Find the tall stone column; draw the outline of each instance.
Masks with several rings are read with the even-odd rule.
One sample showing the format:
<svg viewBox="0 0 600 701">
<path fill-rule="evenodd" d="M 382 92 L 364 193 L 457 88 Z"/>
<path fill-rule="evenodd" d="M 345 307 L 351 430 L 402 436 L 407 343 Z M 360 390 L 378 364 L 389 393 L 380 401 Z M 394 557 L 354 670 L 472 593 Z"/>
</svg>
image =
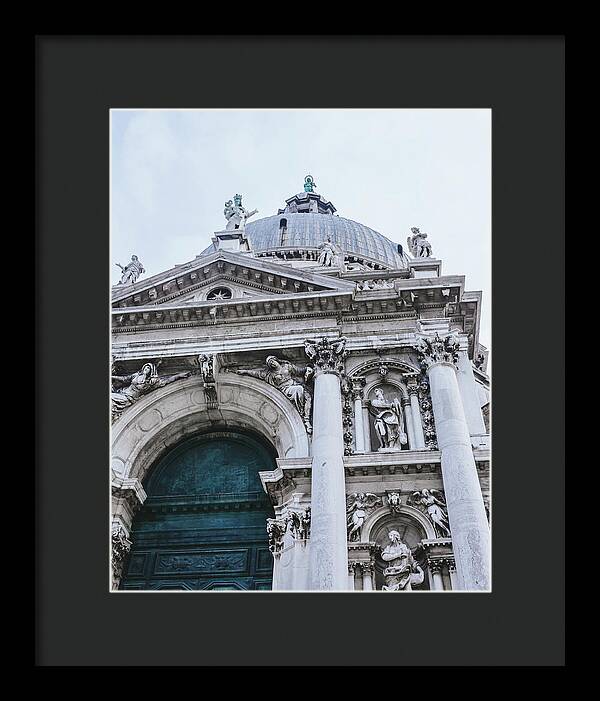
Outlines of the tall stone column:
<svg viewBox="0 0 600 701">
<path fill-rule="evenodd" d="M 363 420 L 363 406 L 362 404 L 363 390 L 365 383 L 365 378 L 357 378 L 352 380 L 351 385 L 351 390 L 354 402 L 354 417 L 355 439 L 355 449 L 357 453 L 365 453 L 365 436 Z"/>
<path fill-rule="evenodd" d="M 459 344 L 455 337 L 449 335 L 442 340 L 436 332 L 435 337 L 422 337 L 416 346 L 422 365 L 428 376 L 436 428 L 438 445 L 441 452 L 441 466 L 457 571 L 458 588 L 462 590 L 490 590 L 490 533 L 473 455 L 469 431 L 458 385 L 456 364 L 458 359 Z"/>
<path fill-rule="evenodd" d="M 426 446 L 425 441 L 419 404 L 418 391 L 418 383 L 416 378 L 410 380 L 407 385 L 410 401 L 414 434 L 415 436 L 415 450 L 424 450 Z"/>
<path fill-rule="evenodd" d="M 363 591 L 373 591 L 373 565 L 370 563 L 362 563 L 362 579 Z"/>
<path fill-rule="evenodd" d="M 408 435 L 408 443 L 410 450 L 416 450 L 416 441 L 413 422 L 412 412 L 412 408 L 410 404 L 410 400 L 407 398 L 402 398 L 401 403 L 404 414 L 406 425 L 406 431 Z"/>
<path fill-rule="evenodd" d="M 309 581 L 311 590 L 345 590 L 348 586 L 348 567 L 345 480 L 343 459 L 344 451 L 340 378 L 344 368 L 343 363 L 347 353 L 345 349 L 346 339 L 342 338 L 331 341 L 324 338 L 318 341 L 305 341 L 305 352 L 314 365 L 315 377 L 314 381 L 311 504 L 311 537 L 309 561 Z"/>
<path fill-rule="evenodd" d="M 487 433 L 484 421 L 477 387 L 471 363 L 466 349 L 461 349 L 458 354 L 457 369 L 457 378 L 470 435 L 481 435 Z"/>
</svg>

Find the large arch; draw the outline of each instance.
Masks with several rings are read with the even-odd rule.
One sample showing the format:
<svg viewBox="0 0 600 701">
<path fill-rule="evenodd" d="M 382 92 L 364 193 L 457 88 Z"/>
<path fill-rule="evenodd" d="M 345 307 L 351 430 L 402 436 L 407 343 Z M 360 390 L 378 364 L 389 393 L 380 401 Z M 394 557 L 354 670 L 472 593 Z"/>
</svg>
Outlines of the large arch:
<svg viewBox="0 0 600 701">
<path fill-rule="evenodd" d="M 208 402 L 202 385 L 195 376 L 171 384 L 144 397 L 126 411 L 112 428 L 112 465 L 113 477 L 119 480 L 136 480 L 143 481 L 149 469 L 164 451 L 187 436 L 217 427 L 226 428 L 249 429 L 258 433 L 273 445 L 278 457 L 307 457 L 309 453 L 308 437 L 301 417 L 288 399 L 275 388 L 253 377 L 223 374 L 217 377 L 217 403 L 215 409 Z"/>
</svg>

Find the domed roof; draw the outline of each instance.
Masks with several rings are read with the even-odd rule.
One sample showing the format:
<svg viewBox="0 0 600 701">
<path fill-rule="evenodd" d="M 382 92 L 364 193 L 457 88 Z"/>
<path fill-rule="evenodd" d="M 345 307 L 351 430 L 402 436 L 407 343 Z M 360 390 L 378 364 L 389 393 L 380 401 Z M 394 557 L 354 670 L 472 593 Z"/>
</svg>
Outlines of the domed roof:
<svg viewBox="0 0 600 701">
<path fill-rule="evenodd" d="M 253 251 L 258 254 L 280 250 L 288 250 L 316 249 L 328 239 L 340 248 L 346 256 L 369 259 L 368 267 L 407 268 L 406 255 L 399 252 L 397 244 L 378 232 L 363 224 L 335 215 L 336 209 L 333 204 L 315 191 L 316 184 L 311 175 L 305 177 L 304 191 L 287 199 L 285 208 L 278 210 L 277 214 L 260 219 L 246 222 L 244 230 Z M 202 254 L 208 253 L 214 250 L 214 246 L 209 246 Z M 241 195 L 237 196 L 241 206 Z"/>
<path fill-rule="evenodd" d="M 258 252 L 286 247 L 317 248 L 329 238 L 347 254 L 355 254 L 373 259 L 393 268 L 403 268 L 405 264 L 397 249 L 397 245 L 378 232 L 358 222 L 331 214 L 283 212 L 279 214 L 252 221 L 246 222 L 245 233 L 250 241 L 253 251 Z M 286 220 L 285 233 L 282 239 L 282 220 Z"/>
</svg>

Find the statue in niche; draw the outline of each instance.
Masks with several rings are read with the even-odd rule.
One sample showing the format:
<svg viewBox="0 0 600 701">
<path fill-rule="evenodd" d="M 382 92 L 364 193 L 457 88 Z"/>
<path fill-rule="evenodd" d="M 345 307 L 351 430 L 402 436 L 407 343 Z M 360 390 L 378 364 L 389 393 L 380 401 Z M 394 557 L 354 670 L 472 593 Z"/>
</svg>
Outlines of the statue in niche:
<svg viewBox="0 0 600 701">
<path fill-rule="evenodd" d="M 403 429 L 403 414 L 400 402 L 396 397 L 391 400 L 387 400 L 382 390 L 378 387 L 374 393 L 374 398 L 368 402 L 369 411 L 374 418 L 375 431 L 380 444 L 379 451 L 396 451 L 401 450 L 401 445 L 405 445 L 408 441 L 407 436 Z"/>
<path fill-rule="evenodd" d="M 256 209 L 250 212 L 242 206 L 242 195 L 236 194 L 233 200 L 228 200 L 225 204 L 224 215 L 227 220 L 226 230 L 244 229 L 245 227 L 246 220 L 258 212 Z"/>
<path fill-rule="evenodd" d="M 391 530 L 388 535 L 391 543 L 382 550 L 381 557 L 388 565 L 383 571 L 385 581 L 385 585 L 381 587 L 383 591 L 412 591 L 412 586 L 420 584 L 424 581 L 424 573 L 422 569 L 414 559 L 411 550 L 406 544 L 401 541 L 399 532 L 395 530 Z"/>
<path fill-rule="evenodd" d="M 178 373 L 172 376 L 159 377 L 157 371 L 157 365 L 150 363 L 145 363 L 138 372 L 124 376 L 112 376 L 112 381 L 121 383 L 124 385 L 122 389 L 111 391 L 111 405 L 112 421 L 116 420 L 124 410 L 150 391 L 163 387 L 179 379 L 187 378 L 192 374 L 189 371 Z"/>
<path fill-rule="evenodd" d="M 353 493 L 347 497 L 347 518 L 348 540 L 350 542 L 359 540 L 361 530 L 367 515 L 367 510 L 382 504 L 381 499 L 374 494 L 370 493 Z"/>
<path fill-rule="evenodd" d="M 412 493 L 411 500 L 424 508 L 433 524 L 438 536 L 450 538 L 451 536 L 446 505 L 442 493 L 437 490 L 433 490 L 423 489 L 423 490 Z M 440 498 L 436 497 L 437 493 Z"/>
<path fill-rule="evenodd" d="M 115 264 L 122 270 L 122 277 L 118 284 L 134 284 L 140 275 L 146 271 L 136 255 L 132 255 L 131 262 L 125 266 L 123 266 L 118 263 Z"/>
<path fill-rule="evenodd" d="M 408 237 L 407 241 L 408 249 L 414 257 L 432 257 L 432 248 L 430 243 L 426 240 L 427 234 L 420 232 L 419 228 L 415 227 L 411 227 L 412 236 Z"/>
<path fill-rule="evenodd" d="M 250 376 L 267 382 L 275 387 L 285 395 L 293 403 L 303 419 L 308 434 L 312 432 L 310 417 L 312 398 L 307 388 L 307 384 L 315 373 L 311 366 L 300 366 L 285 360 L 279 359 L 275 356 L 267 356 L 266 361 L 266 368 L 254 370 L 236 370 L 237 374 Z"/>
</svg>

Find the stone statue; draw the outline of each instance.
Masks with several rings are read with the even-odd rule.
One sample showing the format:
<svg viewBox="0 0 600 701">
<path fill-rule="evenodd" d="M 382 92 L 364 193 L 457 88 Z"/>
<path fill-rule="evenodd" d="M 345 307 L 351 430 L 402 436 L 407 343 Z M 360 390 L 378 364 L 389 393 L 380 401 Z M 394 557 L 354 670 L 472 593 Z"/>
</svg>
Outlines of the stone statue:
<svg viewBox="0 0 600 701">
<path fill-rule="evenodd" d="M 139 371 L 130 375 L 124 376 L 112 376 L 112 382 L 117 381 L 124 385 L 122 389 L 111 391 L 111 397 L 112 421 L 116 420 L 124 410 L 150 391 L 167 385 L 179 379 L 189 377 L 191 372 L 183 372 L 172 376 L 158 377 L 156 364 L 150 363 L 145 363 Z"/>
<path fill-rule="evenodd" d="M 324 267 L 335 267 L 341 265 L 341 251 L 332 243 L 330 238 L 328 237 L 326 241 L 318 247 L 319 252 L 318 261 L 319 264 Z"/>
<path fill-rule="evenodd" d="M 214 372 L 214 357 L 215 356 L 211 355 L 202 354 L 197 357 L 197 363 L 201 377 L 204 383 L 215 383 Z"/>
<path fill-rule="evenodd" d="M 408 237 L 407 241 L 408 249 L 414 257 L 431 257 L 432 253 L 431 244 L 426 240 L 427 234 L 420 232 L 419 228 L 412 226 L 411 231 L 413 235 Z"/>
<path fill-rule="evenodd" d="M 374 494 L 370 493 L 353 493 L 347 497 L 347 519 L 348 541 L 355 541 L 359 540 L 361 530 L 367 515 L 367 510 L 382 504 L 381 499 Z"/>
<path fill-rule="evenodd" d="M 228 200 L 225 204 L 224 215 L 227 220 L 226 230 L 244 229 L 245 227 L 246 220 L 258 212 L 256 209 L 250 212 L 242 206 L 242 195 L 236 194 L 233 200 Z"/>
<path fill-rule="evenodd" d="M 447 513 L 447 508 L 442 493 L 437 490 L 433 490 L 423 489 L 412 494 L 411 500 L 424 508 L 433 524 L 438 536 L 451 538 Z M 435 494 L 439 494 L 440 498 L 436 498 Z"/>
<path fill-rule="evenodd" d="M 307 192 L 313 192 L 315 187 L 316 187 L 316 183 L 311 175 L 307 175 L 305 178 L 304 183 L 304 191 Z"/>
<path fill-rule="evenodd" d="M 140 275 L 146 271 L 136 255 L 132 255 L 131 262 L 124 267 L 117 263 L 116 264 L 122 271 L 122 277 L 118 284 L 134 284 Z"/>
<path fill-rule="evenodd" d="M 254 370 L 236 370 L 237 374 L 250 376 L 267 382 L 275 387 L 294 403 L 296 408 L 302 417 L 307 431 L 310 435 L 312 428 L 310 418 L 312 399 L 311 395 L 307 388 L 307 384 L 315 373 L 311 366 L 300 366 L 273 356 L 267 356 L 266 361 L 266 368 Z"/>
<path fill-rule="evenodd" d="M 396 398 L 390 401 L 386 399 L 382 390 L 379 388 L 374 391 L 374 399 L 370 400 L 368 404 L 369 412 L 375 417 L 375 431 L 379 440 L 380 446 L 379 451 L 390 450 L 401 450 L 401 446 L 407 443 L 407 436 L 403 429 L 403 415 L 400 401 Z"/>
<path fill-rule="evenodd" d="M 287 518 L 290 530 L 296 540 L 306 541 L 310 534 L 311 510 L 308 506 L 303 512 L 290 511 Z"/>
<path fill-rule="evenodd" d="M 383 591 L 412 591 L 412 585 L 416 585 L 424 582 L 424 573 L 422 569 L 415 561 L 409 547 L 401 541 L 399 532 L 395 530 L 391 530 L 388 535 L 391 542 L 392 543 L 382 550 L 381 557 L 389 565 L 382 571 L 385 579 L 385 585 L 381 587 Z"/>
</svg>

